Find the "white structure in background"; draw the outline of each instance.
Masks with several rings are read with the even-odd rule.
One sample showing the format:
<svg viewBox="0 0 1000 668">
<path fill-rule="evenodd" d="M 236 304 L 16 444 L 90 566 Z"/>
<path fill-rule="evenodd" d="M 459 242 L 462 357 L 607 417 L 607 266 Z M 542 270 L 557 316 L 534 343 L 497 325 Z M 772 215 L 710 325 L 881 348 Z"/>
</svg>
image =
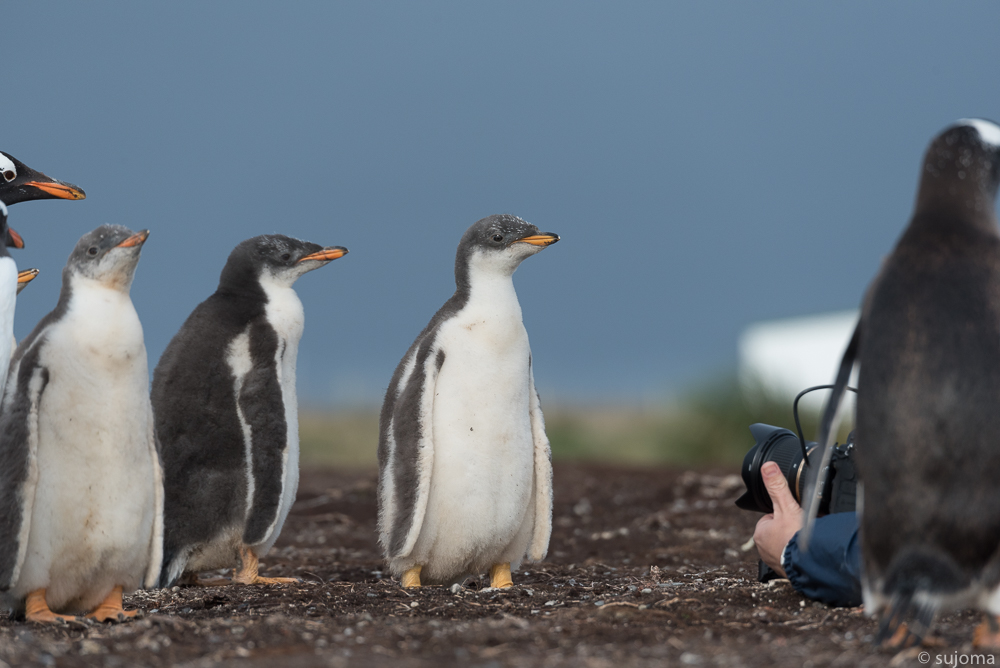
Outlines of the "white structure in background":
<svg viewBox="0 0 1000 668">
<path fill-rule="evenodd" d="M 833 383 L 843 354 L 853 333 L 859 315 L 857 310 L 755 323 L 746 328 L 739 339 L 739 381 L 751 402 L 762 390 L 772 399 L 788 403 L 789 407 L 796 394 L 807 387 Z M 815 411 L 821 410 L 829 391 L 817 390 L 800 400 L 800 408 Z M 853 415 L 854 393 L 848 392 L 842 407 Z M 851 379 L 850 385 L 856 388 L 857 376 L 856 370 Z"/>
</svg>

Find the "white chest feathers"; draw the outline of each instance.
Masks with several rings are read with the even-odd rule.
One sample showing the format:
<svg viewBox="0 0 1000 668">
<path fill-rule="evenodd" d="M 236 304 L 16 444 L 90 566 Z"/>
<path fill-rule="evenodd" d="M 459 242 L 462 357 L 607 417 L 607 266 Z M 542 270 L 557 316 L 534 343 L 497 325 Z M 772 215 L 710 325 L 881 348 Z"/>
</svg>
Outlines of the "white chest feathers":
<svg viewBox="0 0 1000 668">
<path fill-rule="evenodd" d="M 128 294 L 81 277 L 74 277 L 72 296 L 66 312 L 45 334 L 50 345 L 46 345 L 43 361 L 48 368 L 67 376 L 76 376 L 75 382 L 83 386 L 113 390 L 112 385 L 148 384 L 148 372 L 142 327 Z M 127 403 L 146 403 L 138 399 Z M 99 400 L 99 395 L 93 398 L 89 403 Z"/>
<path fill-rule="evenodd" d="M 10 358 L 13 351 L 13 326 L 15 310 L 17 286 L 17 268 L 13 259 L 9 257 L 0 258 L 0 392 L 1 394 L 6 377 Z"/>
</svg>

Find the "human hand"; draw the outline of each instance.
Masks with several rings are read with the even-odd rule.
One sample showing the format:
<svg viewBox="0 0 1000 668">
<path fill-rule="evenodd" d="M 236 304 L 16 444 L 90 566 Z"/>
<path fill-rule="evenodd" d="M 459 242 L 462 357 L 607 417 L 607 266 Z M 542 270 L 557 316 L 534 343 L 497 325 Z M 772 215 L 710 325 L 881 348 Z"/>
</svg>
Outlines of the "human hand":
<svg viewBox="0 0 1000 668">
<path fill-rule="evenodd" d="M 787 577 L 781 563 L 783 552 L 789 541 L 803 526 L 803 510 L 792 495 L 784 476 L 776 462 L 767 462 L 761 468 L 761 474 L 774 508 L 774 512 L 763 516 L 757 523 L 753 538 L 761 559 L 782 577 Z"/>
</svg>

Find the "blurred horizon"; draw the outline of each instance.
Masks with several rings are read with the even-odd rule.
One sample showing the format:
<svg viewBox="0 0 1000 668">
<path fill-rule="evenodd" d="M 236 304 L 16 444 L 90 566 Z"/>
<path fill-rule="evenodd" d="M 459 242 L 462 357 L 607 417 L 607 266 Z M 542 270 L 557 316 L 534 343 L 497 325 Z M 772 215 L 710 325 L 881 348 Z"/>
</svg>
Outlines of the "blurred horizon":
<svg viewBox="0 0 1000 668">
<path fill-rule="evenodd" d="M 0 149 L 55 178 L 79 184 L 89 195 L 83 202 L 28 202 L 12 208 L 10 222 L 27 241 L 16 262 L 42 271 L 19 299 L 14 333 L 21 340 L 56 303 L 62 265 L 79 236 L 105 222 L 152 229 L 131 293 L 146 334 L 150 368 L 194 306 L 212 293 L 227 255 L 243 238 L 275 232 L 350 249 L 349 255 L 303 277 L 296 286 L 307 313 L 297 372 L 302 407 L 344 411 L 376 409 L 393 370 L 417 333 L 452 293 L 454 249 L 467 226 L 492 213 L 512 213 L 562 237 L 561 242 L 525 262 L 514 277 L 533 351 L 536 380 L 546 406 L 673 407 L 706 384 L 736 372 L 738 336 L 751 322 L 853 309 L 909 218 L 923 149 L 939 130 L 962 117 L 1000 118 L 1000 87 L 995 86 L 1000 5 L 989 2 L 880 4 L 569 2 L 473 4 L 457 2 L 305 3 L 72 3 L 64 0 L 46 5 L 4 3 L 4 128 Z"/>
</svg>

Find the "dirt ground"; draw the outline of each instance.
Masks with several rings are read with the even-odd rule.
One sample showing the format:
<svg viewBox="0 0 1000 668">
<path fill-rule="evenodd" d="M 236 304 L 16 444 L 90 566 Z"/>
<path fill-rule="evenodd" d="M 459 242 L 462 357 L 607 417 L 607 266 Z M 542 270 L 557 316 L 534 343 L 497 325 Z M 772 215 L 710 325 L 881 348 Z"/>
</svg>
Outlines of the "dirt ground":
<svg viewBox="0 0 1000 668">
<path fill-rule="evenodd" d="M 757 517 L 732 505 L 743 486 L 732 471 L 626 470 L 594 465 L 556 465 L 554 529 L 547 561 L 514 574 L 514 588 L 490 591 L 482 579 L 455 591 L 440 586 L 404 591 L 384 573 L 375 540 L 375 473 L 303 472 L 299 497 L 276 548 L 263 562 L 262 574 L 300 577 L 300 585 L 204 588 L 186 587 L 135 593 L 125 604 L 142 610 L 142 618 L 120 625 L 41 626 L 14 619 L 0 619 L 0 662 L 13 666 L 346 666 L 586 666 L 614 668 L 629 666 L 900 666 L 972 664 L 970 640 L 979 616 L 968 612 L 947 616 L 937 623 L 933 645 L 896 654 L 873 650 L 869 643 L 876 626 L 856 609 L 834 609 L 804 600 L 786 582 L 756 583 L 756 550 L 743 550 Z M 991 655 L 979 659 L 980 665 L 1000 661 Z"/>
</svg>

